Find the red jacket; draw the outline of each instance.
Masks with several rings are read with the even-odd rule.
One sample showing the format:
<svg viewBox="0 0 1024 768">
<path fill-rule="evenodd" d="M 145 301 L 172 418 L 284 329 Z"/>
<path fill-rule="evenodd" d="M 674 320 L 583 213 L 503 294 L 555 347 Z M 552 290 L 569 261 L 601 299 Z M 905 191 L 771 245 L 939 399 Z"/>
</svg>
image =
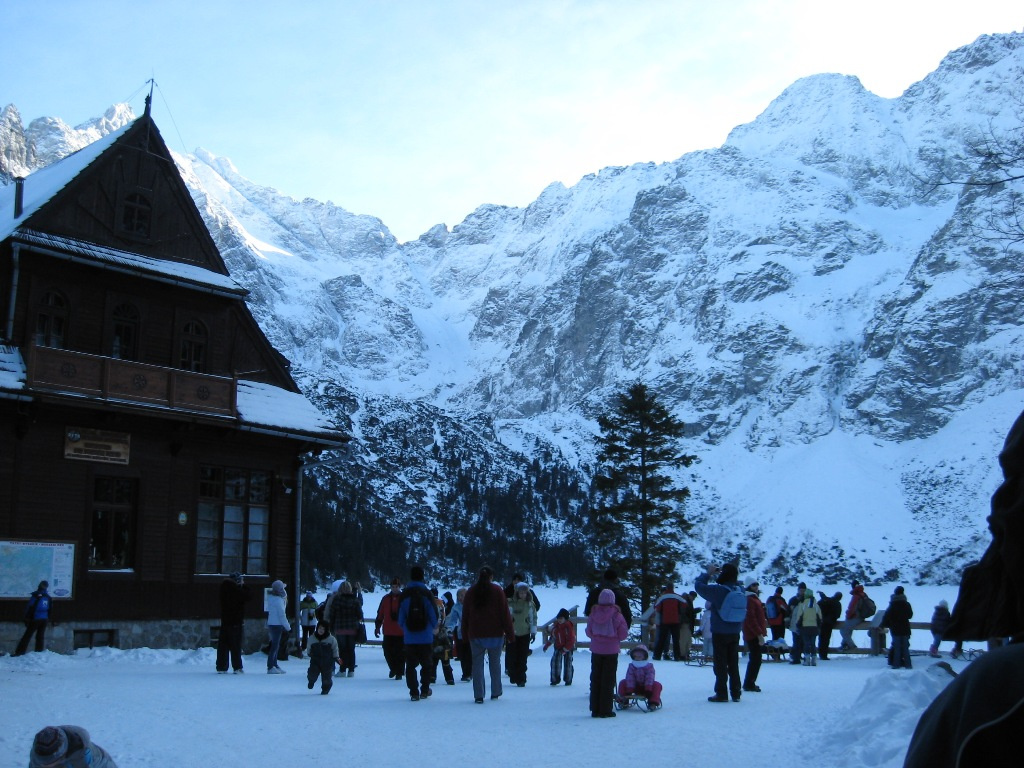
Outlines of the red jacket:
<svg viewBox="0 0 1024 768">
<path fill-rule="evenodd" d="M 552 625 L 549 643 L 545 645 L 545 651 L 548 645 L 553 644 L 556 650 L 574 651 L 576 647 L 576 633 L 575 624 L 569 619 L 561 623 L 555 621 Z"/>
<path fill-rule="evenodd" d="M 865 592 L 864 587 L 859 584 L 851 590 L 852 597 L 845 615 L 847 619 L 858 617 L 858 605 Z"/>
<path fill-rule="evenodd" d="M 375 634 L 380 631 L 383 625 L 383 635 L 388 636 L 404 636 L 404 632 L 397 620 L 401 599 L 401 593 L 388 592 L 381 600 L 375 621 Z"/>
<path fill-rule="evenodd" d="M 767 634 L 767 622 L 764 605 L 754 593 L 747 593 L 747 612 L 742 628 L 742 633 L 746 644 L 760 643 L 760 639 Z"/>
<path fill-rule="evenodd" d="M 681 624 L 689 606 L 687 601 L 683 597 L 671 592 L 666 592 L 658 598 L 655 604 L 655 608 L 660 617 L 661 624 L 668 625 L 674 625 Z"/>
</svg>

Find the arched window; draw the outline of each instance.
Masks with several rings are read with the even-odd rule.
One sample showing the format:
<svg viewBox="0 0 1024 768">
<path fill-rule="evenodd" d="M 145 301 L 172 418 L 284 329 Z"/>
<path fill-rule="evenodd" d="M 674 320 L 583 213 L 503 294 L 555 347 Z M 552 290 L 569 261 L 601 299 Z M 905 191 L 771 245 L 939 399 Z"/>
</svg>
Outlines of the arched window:
<svg viewBox="0 0 1024 768">
<path fill-rule="evenodd" d="M 65 343 L 68 315 L 68 302 L 62 294 L 54 291 L 50 291 L 45 293 L 37 308 L 34 339 L 36 345 L 58 348 L 63 348 Z"/>
<path fill-rule="evenodd" d="M 208 336 L 205 326 L 197 320 L 191 320 L 186 323 L 182 330 L 181 341 L 180 368 L 196 372 L 204 372 Z"/>
<path fill-rule="evenodd" d="M 140 315 L 138 309 L 130 303 L 117 304 L 113 311 L 113 328 L 111 356 L 115 358 L 127 360 L 138 360 L 138 344 L 140 320 Z"/>
<path fill-rule="evenodd" d="M 152 204 L 144 195 L 137 193 L 131 193 L 125 197 L 122 206 L 121 226 L 122 230 L 137 237 L 146 238 L 150 236 Z"/>
</svg>

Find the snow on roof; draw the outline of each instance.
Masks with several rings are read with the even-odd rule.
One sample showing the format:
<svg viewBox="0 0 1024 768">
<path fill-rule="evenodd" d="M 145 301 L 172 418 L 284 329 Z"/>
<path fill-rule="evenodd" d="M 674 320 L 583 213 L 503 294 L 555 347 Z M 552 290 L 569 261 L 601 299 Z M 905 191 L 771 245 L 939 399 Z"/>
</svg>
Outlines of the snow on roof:
<svg viewBox="0 0 1024 768">
<path fill-rule="evenodd" d="M 0 240 L 6 239 L 29 217 L 37 211 L 73 180 L 106 150 L 116 142 L 134 123 L 128 124 L 55 163 L 35 171 L 25 178 L 23 190 L 23 211 L 18 218 L 13 217 L 16 183 L 0 187 Z"/>
<path fill-rule="evenodd" d="M 273 433 L 286 434 L 339 445 L 347 439 L 304 395 L 268 384 L 245 380 L 238 380 L 236 406 L 242 427 L 256 428 Z M 26 390 L 26 367 L 18 348 L 0 344 L 0 393 L 5 391 L 30 395 Z"/>
<path fill-rule="evenodd" d="M 122 270 L 158 276 L 180 285 L 211 289 L 237 297 L 244 297 L 249 292 L 228 275 L 185 263 L 149 257 L 76 239 L 52 235 L 32 230 L 26 229 L 15 232 L 14 236 L 17 241 L 62 251 L 85 258 L 74 260 L 100 262 Z"/>
<path fill-rule="evenodd" d="M 238 380 L 236 407 L 242 420 L 247 424 L 264 426 L 277 431 L 319 434 L 342 443 L 344 438 L 333 424 L 301 393 L 296 393 L 268 384 L 244 380 Z"/>
<path fill-rule="evenodd" d="M 18 348 L 0 344 L 0 390 L 20 390 L 24 389 L 26 374 L 25 366 Z"/>
</svg>

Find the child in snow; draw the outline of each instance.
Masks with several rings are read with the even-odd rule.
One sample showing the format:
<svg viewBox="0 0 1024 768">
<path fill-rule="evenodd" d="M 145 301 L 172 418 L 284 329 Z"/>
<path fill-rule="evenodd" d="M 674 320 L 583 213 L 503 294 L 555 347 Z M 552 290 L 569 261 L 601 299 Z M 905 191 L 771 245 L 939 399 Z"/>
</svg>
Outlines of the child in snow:
<svg viewBox="0 0 1024 768">
<path fill-rule="evenodd" d="M 567 609 L 561 608 L 556 617 L 555 622 L 551 625 L 549 639 L 542 648 L 546 651 L 553 644 L 555 649 L 552 655 L 550 670 L 551 680 L 550 685 L 557 686 L 563 678 L 566 686 L 572 685 L 574 669 L 573 664 L 573 655 L 576 645 L 576 632 L 574 624 Z"/>
<path fill-rule="evenodd" d="M 328 631 L 328 625 L 321 621 L 316 627 L 308 645 L 307 652 L 309 660 L 309 667 L 307 672 L 308 688 L 312 690 L 318 677 L 321 679 L 321 694 L 326 696 L 332 688 L 334 664 L 342 665 L 338 644 L 335 636 Z"/>
<path fill-rule="evenodd" d="M 929 649 L 929 655 L 932 657 L 940 657 L 939 648 L 944 634 L 951 618 L 947 600 L 940 600 L 933 613 L 930 624 L 930 628 L 933 638 L 933 642 Z"/>
<path fill-rule="evenodd" d="M 649 660 L 649 653 L 646 645 L 640 644 L 633 648 L 630 654 L 631 661 L 627 668 L 625 679 L 619 682 L 618 689 L 619 697 L 624 698 L 632 694 L 644 695 L 648 698 L 648 709 L 656 709 L 661 707 L 661 693 L 663 688 L 662 684 L 655 679 L 655 667 Z"/>
<path fill-rule="evenodd" d="M 89 734 L 85 728 L 69 725 L 45 727 L 36 734 L 30 754 L 29 768 L 74 768 L 88 766 L 92 768 L 117 768 L 113 759 L 103 748 L 91 742 Z"/>
</svg>

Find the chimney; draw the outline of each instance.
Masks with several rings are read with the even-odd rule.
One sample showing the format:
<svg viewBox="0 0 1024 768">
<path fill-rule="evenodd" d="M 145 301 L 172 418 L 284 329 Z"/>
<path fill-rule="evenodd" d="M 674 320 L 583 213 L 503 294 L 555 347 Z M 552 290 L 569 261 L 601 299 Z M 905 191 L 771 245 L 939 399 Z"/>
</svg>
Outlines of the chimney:
<svg viewBox="0 0 1024 768">
<path fill-rule="evenodd" d="M 24 177 L 15 177 L 14 216 L 15 220 L 22 215 L 23 209 L 24 183 Z"/>
</svg>

